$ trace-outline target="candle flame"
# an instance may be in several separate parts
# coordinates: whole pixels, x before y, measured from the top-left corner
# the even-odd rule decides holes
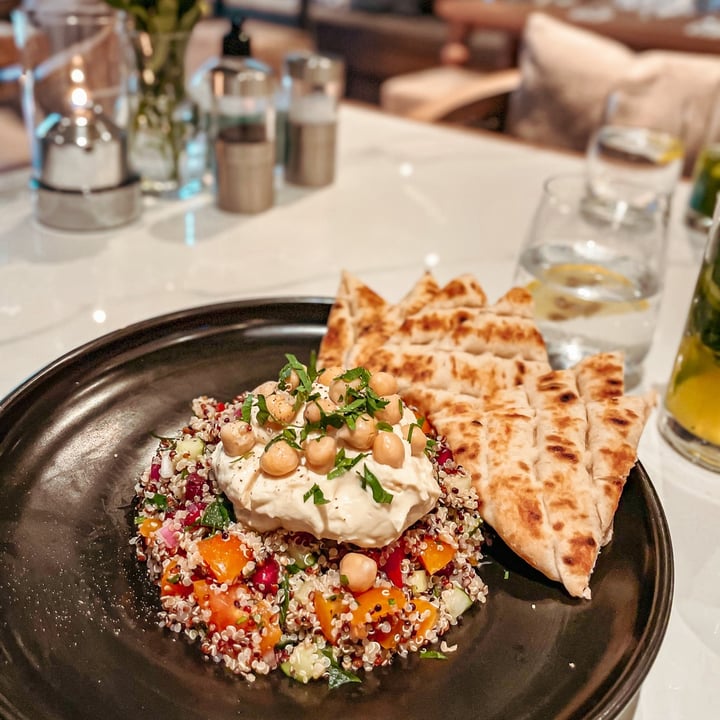
[[[89,95],[86,89],[82,87],[75,87],[71,92],[70,100],[74,107],[87,107],[89,99]]]

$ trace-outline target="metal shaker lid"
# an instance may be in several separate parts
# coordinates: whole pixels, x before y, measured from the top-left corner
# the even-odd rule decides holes
[[[328,55],[319,55],[312,53],[301,52],[290,54],[284,59],[288,74],[291,78],[304,81],[312,85],[320,85],[330,82],[336,82],[344,80],[344,63],[341,58]]]
[[[211,92],[215,98],[230,97],[266,97],[272,94],[274,90],[271,68],[263,63],[251,58],[225,57],[210,71]]]

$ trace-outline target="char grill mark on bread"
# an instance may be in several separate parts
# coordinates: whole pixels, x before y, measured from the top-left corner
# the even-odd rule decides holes
[[[655,401],[654,394],[643,396],[625,396],[607,399],[603,401],[592,401],[587,404],[587,409],[589,425],[588,444],[591,457],[595,497],[602,526],[602,545],[607,544],[612,538],[614,518],[626,480],[636,460],[639,441],[646,422]]]
[[[569,370],[557,370],[544,375],[528,378],[526,384],[529,401],[537,411],[536,446],[538,450],[536,469],[548,518],[553,531],[555,560],[560,579],[573,596],[590,598],[588,582],[596,561],[602,538],[600,519],[596,505],[592,478],[589,468],[589,457],[586,450],[588,430],[588,423],[585,405],[580,397],[573,372]]]

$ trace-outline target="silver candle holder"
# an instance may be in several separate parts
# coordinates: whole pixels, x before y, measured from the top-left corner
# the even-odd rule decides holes
[[[37,129],[39,167],[33,180],[36,218],[44,224],[63,230],[100,230],[124,224],[136,219],[141,211],[140,178],[128,168],[126,133],[97,107],[74,106],[67,115],[51,113]]]

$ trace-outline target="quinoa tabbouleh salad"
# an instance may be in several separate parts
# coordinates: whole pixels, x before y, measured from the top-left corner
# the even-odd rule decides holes
[[[481,563],[482,532],[475,491],[445,445],[400,400],[394,378],[386,373],[370,374],[366,369],[316,368],[313,358],[306,367],[290,354],[277,379],[225,402],[202,396],[193,400],[191,420],[173,437],[161,438],[151,462],[136,485],[135,549],[161,594],[160,624],[199,643],[203,654],[249,680],[278,668],[301,683],[325,677],[332,686],[359,680],[356,671],[368,671],[415,651],[432,658],[455,649],[440,639],[473,603],[485,601],[486,587],[476,571]]]

